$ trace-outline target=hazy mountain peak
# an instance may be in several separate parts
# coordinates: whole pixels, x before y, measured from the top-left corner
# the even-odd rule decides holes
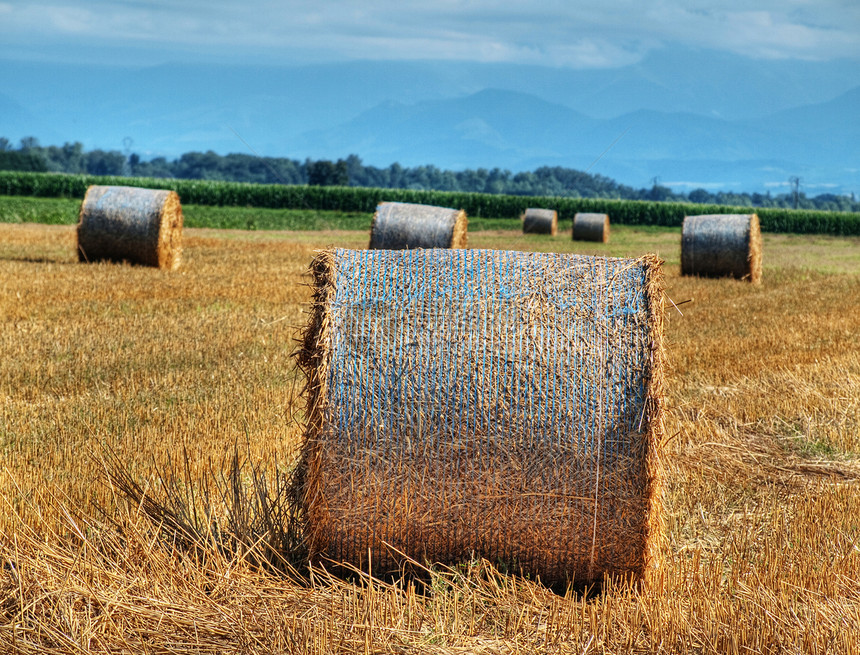
[[[354,153],[370,164],[387,166],[396,160],[405,165],[433,164],[441,168],[496,167],[527,171],[548,164],[587,169],[633,186],[646,186],[653,177],[751,191],[782,182],[790,175],[802,175],[811,193],[817,180],[850,191],[860,191],[857,168],[860,73],[850,62],[798,62],[758,60],[694,49],[653,51],[639,63],[614,69],[586,70],[462,62],[358,62],[289,66],[226,66],[176,64],[139,68],[0,62],[0,134],[15,142],[23,136],[36,136],[44,144],[80,141],[88,148],[119,149],[129,136],[138,155],[175,157],[189,150],[229,152],[252,150],[263,155],[336,159]]]

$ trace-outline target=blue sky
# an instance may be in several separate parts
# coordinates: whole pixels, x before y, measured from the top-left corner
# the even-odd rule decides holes
[[[598,2],[547,0],[540,2],[469,0],[247,0],[240,2],[221,0],[0,0],[0,57],[29,60],[150,65],[171,61],[280,64],[367,59],[430,59],[505,62],[579,68],[619,67],[638,61],[650,50],[678,45],[725,51],[757,58],[824,60],[839,58],[860,59],[860,3],[856,0],[653,0],[602,0]]]

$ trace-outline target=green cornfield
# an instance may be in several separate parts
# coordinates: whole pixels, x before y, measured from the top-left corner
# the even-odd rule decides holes
[[[364,213],[373,212],[380,202],[393,201],[427,204],[463,209],[470,218],[488,218],[517,219],[526,208],[536,207],[556,209],[559,220],[572,220],[577,211],[607,213],[614,224],[680,227],[686,215],[729,213],[758,213],[763,232],[860,235],[860,214],[855,213],[641,201],[580,198],[499,195],[494,194],[396,189],[294,185],[267,185],[216,181],[121,177],[0,171],[0,195],[82,199],[88,186],[93,184],[130,186],[175,190],[184,204],[282,209],[300,209]]]

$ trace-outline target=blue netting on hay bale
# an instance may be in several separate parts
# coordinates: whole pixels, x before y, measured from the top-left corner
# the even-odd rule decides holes
[[[658,261],[653,256],[635,260],[541,253],[470,250],[359,251],[337,250],[321,254],[315,263],[316,303],[300,360],[309,376],[308,426],[305,445],[303,502],[310,548],[315,559],[330,559],[367,567],[368,551],[375,572],[398,568],[400,552],[415,559],[452,563],[476,554],[553,582],[598,580],[606,573],[643,574],[654,538],[656,476],[654,448],[660,428],[662,302]]]

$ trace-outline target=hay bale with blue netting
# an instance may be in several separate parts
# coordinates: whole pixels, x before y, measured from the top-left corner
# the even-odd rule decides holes
[[[756,214],[713,214],[707,215],[685,216],[682,228],[681,255],[681,274],[708,277],[732,277],[754,283],[760,283],[762,272],[762,242],[759,220]]]
[[[521,217],[524,234],[548,234],[554,236],[557,234],[558,219],[556,210],[539,208],[527,208]]]
[[[418,204],[395,202],[383,202],[378,205],[372,221],[369,248],[374,249],[457,248],[465,248],[467,244],[467,214],[462,210]]]
[[[478,556],[551,585],[584,585],[601,581],[605,575],[641,579],[652,567],[661,533],[659,447],[663,430],[662,280],[659,260],[653,256],[631,259],[483,250],[338,251],[324,251],[312,262],[314,304],[297,359],[306,376],[306,423],[296,490],[311,561],[329,567],[340,562],[380,574],[396,574],[406,559],[450,565]]]
[[[92,262],[101,260],[122,261],[172,270],[178,268],[181,263],[183,218],[179,196],[174,191],[145,189],[132,187],[91,185],[88,189],[81,206],[79,221],[77,228],[77,249],[80,262]]]

